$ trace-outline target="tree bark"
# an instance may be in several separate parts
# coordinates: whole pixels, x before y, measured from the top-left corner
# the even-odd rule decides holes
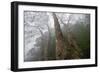
[[[69,23],[71,19],[71,15],[70,14],[68,21],[66,25],[61,19],[61,21],[64,25],[65,28],[66,26],[66,34],[67,32],[66,37],[63,38],[65,38],[67,47],[66,50],[67,54],[66,52],[66,57],[64,58],[69,59],[79,59],[81,54],[80,51],[80,49],[75,39],[75,37],[72,32],[71,30],[70,23]]]
[[[66,53],[65,49],[66,47],[64,39],[62,32],[60,28],[60,25],[57,17],[55,13],[53,13],[54,23],[55,28],[56,40],[56,59],[60,60],[58,59],[64,59],[65,55],[65,51]]]

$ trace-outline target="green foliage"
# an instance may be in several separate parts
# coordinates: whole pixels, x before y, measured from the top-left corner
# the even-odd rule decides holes
[[[73,32],[76,38],[76,40],[81,50],[81,55],[82,53],[81,58],[90,58],[90,25],[88,24],[84,24],[82,23],[78,24],[80,23],[76,24],[73,28]]]

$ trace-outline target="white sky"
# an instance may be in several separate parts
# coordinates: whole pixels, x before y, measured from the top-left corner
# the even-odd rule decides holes
[[[50,28],[54,28],[54,20],[52,14],[53,13],[48,13],[47,11],[47,14],[49,17],[48,25],[52,27]]]

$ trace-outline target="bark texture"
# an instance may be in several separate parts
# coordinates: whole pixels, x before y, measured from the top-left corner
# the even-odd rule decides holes
[[[65,49],[66,47],[64,39],[62,32],[60,28],[60,25],[57,17],[55,13],[53,13],[54,23],[55,28],[56,40],[56,59],[64,59],[65,55],[65,51],[66,53]]]

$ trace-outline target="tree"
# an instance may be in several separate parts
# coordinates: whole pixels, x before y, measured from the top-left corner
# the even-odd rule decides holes
[[[58,59],[64,59],[65,55],[65,51],[66,53],[65,49],[66,47],[64,39],[62,32],[60,28],[60,25],[57,17],[55,13],[53,13],[54,23],[55,27],[56,41],[56,59],[60,60]]]
[[[89,47],[89,38],[90,38],[89,34],[90,26],[88,25],[90,21],[90,15],[86,14],[73,14],[67,13],[45,12],[39,12],[29,11],[25,11],[25,16],[24,20],[25,30],[24,29],[25,37],[25,48],[26,52],[25,53],[26,55],[28,51],[29,53],[30,57],[26,56],[31,59],[29,59],[29,61],[33,60],[51,60],[72,59],[76,59],[83,58],[82,56],[81,58],[81,54],[83,50],[85,55],[86,53],[87,55],[83,57],[86,58],[86,56],[89,56],[86,48],[90,48]],[[84,37],[86,37],[87,40],[81,39]],[[86,44],[88,44],[88,47],[87,46]],[[84,50],[82,49],[85,48]],[[37,50],[36,52],[34,51]]]
[[[81,19],[79,16],[79,18],[76,22],[72,29],[73,29],[74,34],[77,38],[77,41],[81,50],[81,58],[83,59],[90,58],[90,15],[89,14],[86,14],[82,15]]]
[[[29,11],[25,11],[24,20],[24,24],[27,25],[29,25],[25,27],[25,29],[27,29],[27,28],[30,30],[32,31],[31,32],[33,32],[34,32],[34,33],[33,33],[31,35],[33,38],[34,34],[35,33],[36,33],[35,35],[41,34],[41,39],[42,41],[41,46],[42,44],[41,49],[43,52],[43,59],[41,60],[49,60],[50,59],[51,60],[55,58],[54,56],[55,55],[51,53],[55,51],[53,50],[54,48],[52,42],[54,43],[53,40],[54,42],[52,34],[52,28],[51,28],[49,24],[48,26],[48,17],[47,12],[37,12]],[[26,34],[30,34],[28,33],[25,32],[26,35],[29,36],[26,38],[31,38],[29,35]],[[38,30],[39,33],[38,34],[37,32],[36,30]],[[34,30],[34,29],[35,27],[36,29],[35,28],[35,31],[33,31],[32,30]],[[29,44],[24,45],[26,46]],[[29,28],[28,27],[29,26],[31,26]],[[31,29],[33,27],[34,27],[33,29]],[[25,48],[28,49],[30,48]],[[34,47],[33,50],[35,49]],[[25,30],[27,31],[29,31],[27,30]],[[35,42],[37,42],[36,40]],[[40,46],[39,44],[38,46]],[[34,41],[33,42],[34,44]],[[32,42],[31,43],[32,45]]]
[[[67,20],[67,23],[65,23],[61,20],[60,19],[61,22],[64,26],[66,30],[66,34],[67,33],[65,38],[67,47],[66,50],[67,51],[66,54],[66,59],[76,59],[80,58],[80,49],[75,39],[75,35],[74,37],[72,30],[71,32],[71,26],[70,22],[72,17],[74,16],[70,15]]]

